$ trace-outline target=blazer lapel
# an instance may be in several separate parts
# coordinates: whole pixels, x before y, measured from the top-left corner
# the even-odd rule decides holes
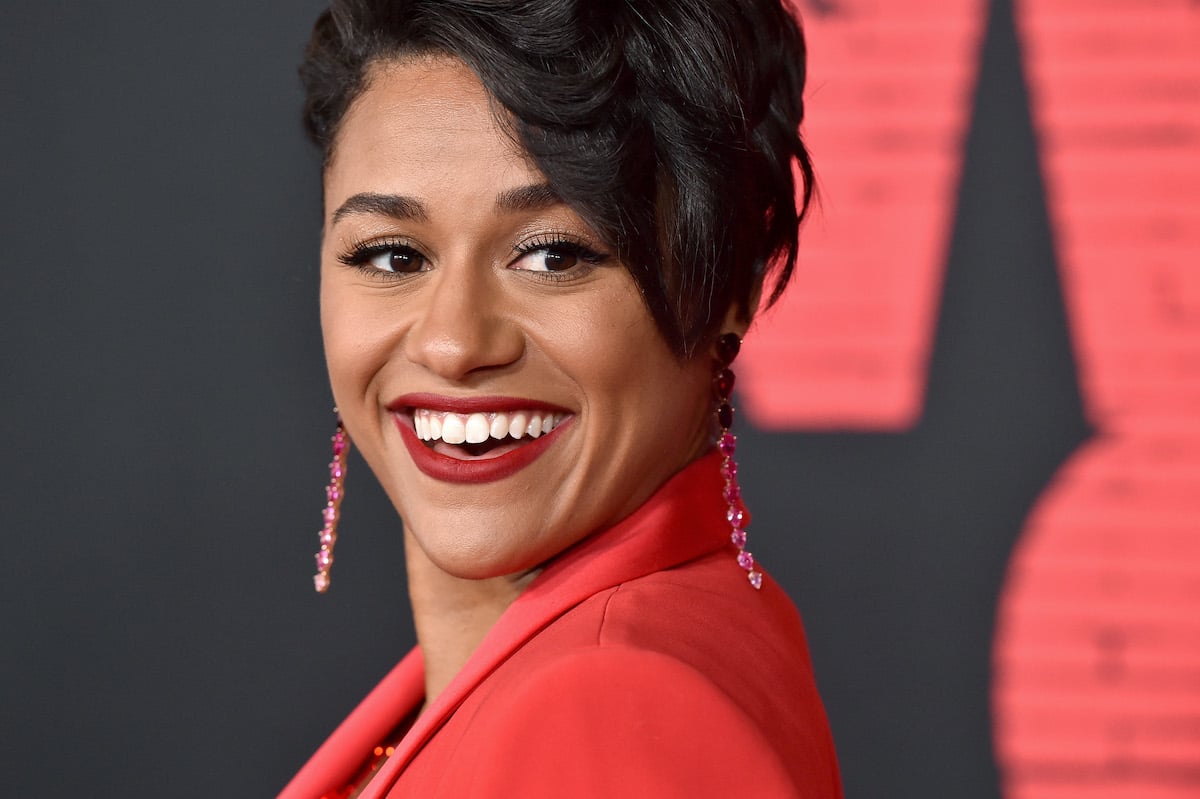
[[[387,795],[406,766],[463,701],[490,674],[519,647],[556,618],[594,594],[625,582],[699,558],[729,543],[729,527],[722,499],[723,478],[719,474],[720,455],[712,452],[671,478],[638,511],[608,530],[589,537],[554,559],[499,619],[461,671],[416,722],[374,779],[362,793],[359,799],[380,799]],[[392,716],[392,723],[414,707],[411,703]],[[362,744],[362,756],[379,738]],[[413,658],[412,652],[400,666]]]
[[[349,782],[365,760],[369,752],[407,715],[421,703],[424,693],[423,661],[419,649],[414,648],[401,660],[336,729],[281,792],[278,799],[314,799]]]

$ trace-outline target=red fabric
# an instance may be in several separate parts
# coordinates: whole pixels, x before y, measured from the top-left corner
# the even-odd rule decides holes
[[[842,795],[833,745],[815,684],[800,619],[788,596],[768,577],[756,592],[737,565],[722,502],[718,457],[709,455],[678,474],[629,519],[586,540],[554,560],[504,614],[457,677],[418,720],[361,796],[365,799],[408,797],[726,797],[750,793],[772,797],[838,798]],[[284,790],[279,799],[315,799],[342,786],[374,746],[423,699],[423,672],[419,650],[413,650],[341,725]]]

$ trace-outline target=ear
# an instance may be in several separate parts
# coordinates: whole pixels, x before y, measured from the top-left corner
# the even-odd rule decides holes
[[[740,339],[745,337],[747,331],[759,309],[762,295],[764,281],[761,277],[756,279],[751,289],[748,301],[744,306],[741,302],[733,302],[727,311],[719,329],[719,333],[734,332]]]

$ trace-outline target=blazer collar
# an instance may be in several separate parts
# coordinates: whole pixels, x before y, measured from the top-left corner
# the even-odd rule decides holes
[[[613,527],[593,535],[553,559],[500,618],[459,673],[416,722],[359,798],[376,799],[386,796],[405,767],[471,692],[518,648],[557,617],[594,594],[622,583],[702,557],[729,543],[719,454],[713,451],[671,478],[639,509]],[[370,750],[423,699],[423,665],[419,648],[414,648],[355,709],[289,784],[278,799],[310,799],[329,789],[332,772],[347,772],[337,779],[348,780]]]

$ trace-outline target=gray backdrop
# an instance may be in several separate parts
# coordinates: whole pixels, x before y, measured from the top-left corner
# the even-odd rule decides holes
[[[337,722],[415,640],[407,611],[398,521],[361,462],[352,461],[333,591],[318,599],[309,582],[331,429],[316,310],[319,183],[317,159],[301,136],[296,62],[320,2],[136,2],[6,4],[0,29],[3,310],[3,519],[0,794],[49,796],[272,796]],[[755,523],[754,549],[801,606],[851,797],[999,797],[988,731],[988,658],[996,596],[1009,550],[1030,504],[1059,462],[1088,434],[1081,418],[1007,0],[997,0],[988,32],[924,418],[909,434],[744,434],[740,459]]]

